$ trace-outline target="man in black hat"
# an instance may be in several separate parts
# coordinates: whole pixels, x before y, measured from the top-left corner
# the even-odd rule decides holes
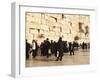
[[[58,53],[57,51],[57,57],[56,61],[60,60],[61,62],[62,60],[63,54],[64,44],[61,37],[60,37],[58,41],[57,46],[58,50],[57,48]]]
[[[45,51],[47,58],[49,57],[49,53],[50,45],[49,38],[47,38],[45,42]]]
[[[30,45],[26,39],[26,59],[30,58],[29,57],[29,55]]]
[[[32,55],[34,59],[37,55],[37,50],[38,48],[37,43],[34,39],[32,42]]]

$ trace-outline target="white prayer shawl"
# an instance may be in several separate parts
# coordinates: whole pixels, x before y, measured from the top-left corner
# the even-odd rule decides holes
[[[57,57],[59,57],[59,52],[57,50]]]
[[[36,43],[34,41],[32,44],[32,49],[35,50],[36,48]]]

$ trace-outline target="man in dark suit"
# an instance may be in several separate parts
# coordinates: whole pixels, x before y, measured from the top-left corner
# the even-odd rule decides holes
[[[27,41],[26,39],[26,59],[30,58],[29,57],[29,55],[30,45]]]
[[[38,48],[37,43],[34,39],[32,42],[32,55],[34,59],[37,55],[37,50]]]
[[[50,43],[48,37],[45,42],[45,52],[48,59],[49,55]]]
[[[70,56],[73,55],[74,55],[74,45],[75,45],[73,41],[73,43],[69,42],[69,48]]]
[[[60,60],[61,62],[62,60],[63,54],[64,44],[61,37],[60,37],[57,44],[57,48],[58,54],[57,52],[57,57],[56,61]]]
[[[82,46],[83,52],[85,48],[85,43],[83,41]]]
[[[54,48],[53,46],[54,50],[54,54],[56,58],[57,56],[57,49],[58,45],[57,47],[57,42],[54,41]]]

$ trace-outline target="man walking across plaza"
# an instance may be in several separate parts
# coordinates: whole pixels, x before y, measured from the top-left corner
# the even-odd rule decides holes
[[[32,42],[32,54],[33,58],[35,58],[37,54],[37,43],[34,39]]]
[[[58,41],[57,46],[58,50],[57,48],[58,53],[57,51],[57,57],[56,61],[60,60],[61,62],[62,60],[63,54],[64,44],[61,37],[60,37]]]

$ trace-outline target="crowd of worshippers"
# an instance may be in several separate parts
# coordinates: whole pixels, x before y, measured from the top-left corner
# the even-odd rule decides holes
[[[48,58],[52,55],[54,55],[56,57],[56,61],[60,60],[61,61],[62,61],[62,57],[65,55],[62,53],[68,53],[68,51],[70,56],[74,55],[74,51],[76,51],[80,49],[80,48],[84,51],[88,49],[89,49],[90,45],[89,47],[90,44],[88,43],[82,42],[84,43],[79,44],[76,42],[75,41],[71,42],[63,41],[61,37],[60,37],[58,41],[57,42],[52,40],[50,42],[48,38],[45,40],[43,41],[45,42],[41,42],[40,46],[38,45],[36,40],[34,40],[33,39],[32,44],[29,44],[26,39],[26,59],[30,58],[29,57],[29,54],[32,53],[32,57],[34,58],[39,55],[38,54],[42,55],[40,56],[46,56]]]

